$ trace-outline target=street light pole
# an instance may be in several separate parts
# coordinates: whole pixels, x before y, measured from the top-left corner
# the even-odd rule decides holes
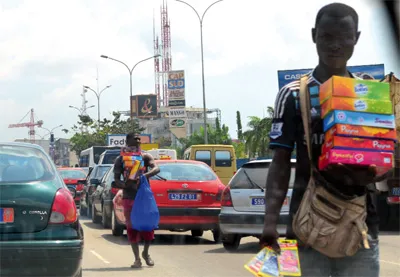
[[[132,75],[133,71],[137,65],[145,61],[162,56],[158,54],[142,60],[138,62],[131,68],[125,63],[121,61],[105,55],[101,55],[100,57],[102,58],[109,59],[122,64],[126,67],[129,73],[130,77],[130,117],[130,118],[133,123],[132,105],[132,100],[131,100],[133,95],[132,88],[133,90],[132,79]]]
[[[80,116],[84,116],[83,115],[86,111],[87,109],[95,107],[95,105],[92,105],[88,107],[85,109],[81,109],[77,107],[69,105],[69,109],[70,108],[76,109],[79,113]],[[81,128],[81,133],[83,133],[83,125],[81,124],[80,130]]]
[[[209,5],[202,15],[200,18],[200,16],[196,9],[189,4],[185,2],[180,0],[175,1],[180,2],[189,6],[196,14],[199,20],[200,24],[200,29],[201,49],[201,54],[202,74],[202,84],[203,98],[203,102],[204,132],[204,144],[208,144],[207,122],[206,98],[205,89],[204,65],[203,41],[203,20],[206,13],[211,7],[219,2],[223,1],[224,0],[219,0]]]
[[[93,92],[94,92],[95,96],[96,95],[98,107],[98,124],[100,121],[100,99],[102,92],[111,87],[111,85],[108,85],[99,92],[94,90],[88,86],[83,86],[84,88],[89,90]]]

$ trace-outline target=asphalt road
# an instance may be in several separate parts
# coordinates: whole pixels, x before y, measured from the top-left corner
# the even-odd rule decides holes
[[[85,249],[83,265],[83,277],[102,276],[143,276],[152,277],[160,276],[164,277],[173,276],[203,277],[208,276],[228,276],[232,277],[241,276],[253,276],[242,267],[246,262],[252,258],[258,250],[257,240],[253,238],[242,239],[241,245],[237,253],[229,253],[225,251],[222,244],[213,243],[211,232],[205,232],[202,238],[192,238],[189,233],[175,233],[160,231],[156,232],[156,238],[150,250],[151,255],[155,262],[155,266],[151,268],[144,265],[142,269],[137,270],[129,268],[133,261],[133,255],[125,234],[121,237],[113,237],[110,230],[103,229],[100,224],[94,224],[86,218],[81,219],[85,235]],[[393,234],[382,234],[380,239],[381,247],[381,276],[399,276],[400,268],[400,235]]]

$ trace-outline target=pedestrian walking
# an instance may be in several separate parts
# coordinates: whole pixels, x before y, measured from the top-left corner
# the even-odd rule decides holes
[[[114,186],[123,190],[122,194],[122,198],[127,231],[128,239],[131,245],[135,260],[131,267],[134,268],[140,268],[142,265],[141,259],[139,253],[139,243],[143,238],[144,242],[144,249],[142,253],[142,257],[148,266],[154,266],[154,262],[149,254],[149,249],[151,241],[154,240],[154,230],[150,231],[140,231],[132,229],[131,214],[132,209],[137,192],[140,185],[139,179],[142,174],[148,179],[160,172],[159,167],[155,164],[154,159],[150,154],[142,152],[140,146],[140,135],[133,133],[129,133],[126,138],[126,147],[122,147],[121,154],[115,161],[114,166],[114,177],[115,179]],[[130,156],[128,155],[139,156],[134,158],[143,158],[144,166],[138,168],[137,177],[133,180],[129,179],[131,172],[131,166],[126,166],[127,162],[123,161],[123,156]],[[123,177],[123,181],[121,181],[121,174]]]
[[[319,86],[334,75],[355,78],[347,69],[347,64],[361,35],[358,29],[358,14],[352,7],[339,3],[332,3],[320,9],[316,17],[315,26],[311,31],[312,39],[315,44],[319,61],[317,66],[302,79],[290,83],[282,88],[277,95],[270,136],[270,149],[275,150],[267,179],[265,219],[260,244],[264,246],[270,246],[279,252],[277,227],[281,208],[287,194],[291,169],[291,154],[295,147],[297,153],[296,174],[290,208],[290,221],[287,227],[287,238],[299,240],[299,252],[302,277],[317,276],[323,277],[350,276],[378,277],[380,268],[379,259],[379,220],[374,201],[375,197],[370,186],[377,181],[375,167],[357,168],[341,165],[334,166],[326,171],[319,171],[317,167],[322,145],[324,141],[323,122],[320,115],[319,96]],[[330,224],[312,209],[305,209],[320,200],[315,209],[322,209],[324,199],[315,194],[322,190],[328,199],[337,199],[336,203],[345,203],[344,206],[338,206],[339,210],[348,211],[348,207],[359,204],[359,216],[355,216],[356,224],[345,226],[339,220]],[[306,108],[302,109],[300,94],[305,91],[308,97]],[[348,250],[345,255],[335,252],[338,246]],[[309,231],[307,239],[299,239],[298,234],[303,234]],[[309,120],[303,124],[304,114],[309,114]],[[348,227],[348,232],[335,233]],[[335,216],[328,213],[323,216]],[[310,186],[315,189],[309,191]],[[358,233],[359,229],[364,231]],[[301,200],[306,197],[306,201]]]

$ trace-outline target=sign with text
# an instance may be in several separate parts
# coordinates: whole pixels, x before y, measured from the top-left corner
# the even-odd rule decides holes
[[[358,77],[364,79],[382,79],[384,76],[384,64],[377,64],[375,65],[368,65],[352,66],[348,66],[348,70],[353,74]],[[301,76],[308,73],[314,69],[298,69],[296,70],[278,70],[278,78],[279,90],[284,86],[288,84],[293,81],[300,79]]]
[[[185,77],[183,69],[178,71],[172,71],[168,72],[168,86],[167,84],[168,91],[167,89],[168,97],[168,106],[179,107],[184,107],[185,105]]]
[[[157,95],[155,94],[149,94],[147,95],[136,95],[137,111],[137,117],[157,117],[158,113],[157,108]]]
[[[169,121],[169,125],[170,129],[173,128],[186,128],[187,120],[186,118],[173,118],[175,119],[170,119]]]
[[[168,110],[168,114],[169,118],[185,118],[187,117],[186,113],[186,109],[184,108],[171,108]]]
[[[122,147],[126,145],[126,134],[108,134],[107,137],[107,145],[110,146],[120,146]],[[142,145],[144,143],[151,143],[151,134],[140,134],[141,141]]]

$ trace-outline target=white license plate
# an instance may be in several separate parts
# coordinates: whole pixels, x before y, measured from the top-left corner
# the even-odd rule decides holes
[[[168,196],[169,200],[176,200],[193,201],[197,201],[198,199],[199,198],[197,193],[169,193]]]

